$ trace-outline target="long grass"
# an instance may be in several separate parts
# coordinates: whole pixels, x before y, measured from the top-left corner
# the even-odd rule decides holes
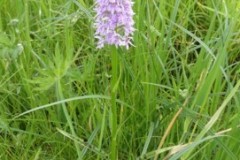
[[[106,47],[100,50],[96,48],[93,25],[94,17],[94,0],[73,0],[0,0],[0,139],[0,159],[12,160],[73,159],[123,159],[200,160],[240,160],[239,120],[240,113],[240,2],[236,0],[167,0],[134,0],[135,21],[134,46],[127,50],[123,48]]]

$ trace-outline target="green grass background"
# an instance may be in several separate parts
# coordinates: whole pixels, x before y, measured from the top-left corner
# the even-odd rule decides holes
[[[90,0],[0,0],[0,159],[7,160],[37,160],[106,159],[149,159],[215,160],[240,160],[240,142],[239,138],[240,110],[240,1],[233,0],[134,0],[135,23],[134,46],[127,50],[123,48],[106,47],[100,50],[96,49],[96,44],[93,25],[95,13],[93,12],[94,2]]]

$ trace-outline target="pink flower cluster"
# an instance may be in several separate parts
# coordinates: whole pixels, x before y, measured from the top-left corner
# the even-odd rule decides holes
[[[133,3],[131,0],[96,0],[96,6],[95,8],[96,16],[94,25],[96,29],[95,36],[95,38],[99,40],[98,41],[97,48],[102,48],[105,44],[118,46],[124,46],[128,49],[131,44],[132,46],[132,43],[131,43],[134,30],[134,22],[133,17],[134,13],[132,9]]]

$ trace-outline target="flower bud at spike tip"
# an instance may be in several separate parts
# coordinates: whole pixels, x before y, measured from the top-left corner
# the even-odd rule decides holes
[[[96,15],[94,26],[96,28],[95,37],[98,41],[97,48],[102,48],[105,44],[111,45],[115,45],[116,47],[120,46],[124,46],[128,49],[131,44],[132,46],[131,40],[132,42],[133,37],[134,27],[134,22],[133,17],[134,13],[132,9],[133,3],[131,0],[96,0],[96,5],[95,9]]]

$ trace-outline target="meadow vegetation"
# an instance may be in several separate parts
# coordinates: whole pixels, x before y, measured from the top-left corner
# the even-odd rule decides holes
[[[97,49],[94,37],[94,0],[0,0],[0,159],[13,160],[38,160],[104,159],[114,159],[111,153],[115,152],[118,159],[124,159],[217,160],[240,160],[240,142],[239,138],[240,106],[240,1],[234,0],[134,0],[135,23],[134,44],[129,50],[107,46],[102,49]],[[116,148],[112,147],[113,140],[112,136],[113,126],[116,132]],[[113,103],[111,93],[111,88],[115,90],[116,96]],[[112,111],[114,103],[117,110]],[[112,84],[113,76],[116,83]],[[115,51],[117,56],[112,56]]]

